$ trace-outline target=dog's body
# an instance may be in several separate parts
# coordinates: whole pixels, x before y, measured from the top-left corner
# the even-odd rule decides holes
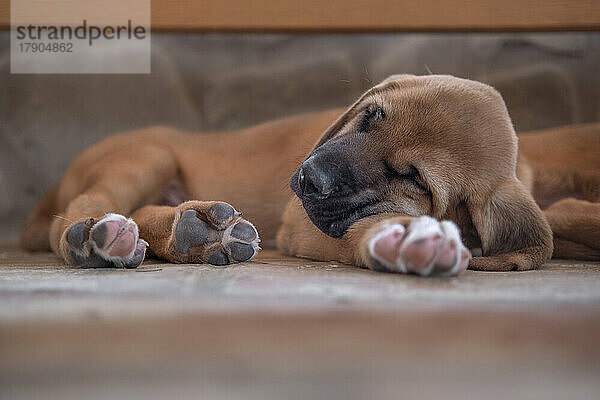
[[[219,265],[251,259],[258,251],[258,234],[251,223],[242,219],[229,203],[257,227],[264,244],[275,243],[287,254],[323,260],[337,260],[377,270],[454,275],[467,267],[488,270],[533,269],[552,256],[554,231],[554,256],[590,259],[600,259],[600,160],[599,153],[600,123],[527,134],[520,138],[520,152],[517,164],[517,140],[501,96],[487,85],[446,76],[417,77],[405,75],[391,77],[365,94],[351,108],[288,118],[229,133],[193,135],[166,128],[152,128],[113,136],[85,151],[71,164],[58,188],[48,194],[34,210],[22,234],[22,246],[29,249],[52,249],[69,263],[86,266],[137,266],[143,260],[147,244],[154,255],[173,262],[208,262]],[[545,209],[545,216],[533,199]]]

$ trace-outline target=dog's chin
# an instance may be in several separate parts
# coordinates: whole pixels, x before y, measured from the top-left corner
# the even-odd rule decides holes
[[[348,231],[349,227],[357,221],[363,218],[377,213],[377,206],[374,204],[363,205],[355,207],[339,207],[325,208],[321,205],[313,203],[309,201],[302,201],[303,206],[308,216],[314,225],[320,230],[327,235],[334,238],[340,238]]]

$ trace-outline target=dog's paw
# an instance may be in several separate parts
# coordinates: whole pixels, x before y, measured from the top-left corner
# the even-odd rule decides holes
[[[193,201],[182,204],[180,212],[176,216],[170,243],[170,253],[174,255],[175,261],[193,263],[207,263],[220,266],[251,260],[258,253],[260,240],[256,229],[251,223],[241,218],[239,213],[229,204],[222,202],[214,203],[207,208],[204,202],[197,202]]]
[[[413,273],[423,276],[433,275],[444,276],[450,276],[458,274],[467,268],[471,255],[469,251],[462,243],[457,225],[450,221],[444,221],[440,222],[433,218],[424,216],[413,220],[407,228],[398,223],[383,223],[380,231],[371,238],[368,244],[368,248],[372,269],[383,271],[406,273]]]
[[[141,264],[144,259],[148,243],[139,238],[137,223],[118,214],[108,214],[98,221],[91,219],[72,225],[66,233],[66,258],[73,264],[90,268],[135,268]]]

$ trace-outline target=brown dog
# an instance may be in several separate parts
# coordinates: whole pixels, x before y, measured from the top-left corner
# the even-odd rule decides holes
[[[600,125],[580,126],[524,135],[520,140],[521,154],[517,155],[517,137],[500,94],[485,84],[448,76],[398,76],[390,77],[361,96],[349,109],[293,117],[226,134],[193,135],[166,128],[153,128],[112,136],[82,153],[68,169],[60,185],[39,202],[22,232],[22,247],[34,250],[51,248],[71,264],[92,267],[137,267],[143,260],[147,245],[153,254],[168,261],[222,265],[251,259],[258,251],[258,231],[227,203],[231,203],[258,227],[262,238],[273,243],[276,236],[278,247],[287,254],[321,260],[335,260],[382,271],[453,275],[468,267],[480,270],[526,270],[538,267],[553,255],[557,257],[600,259],[600,135]],[[220,201],[199,201],[190,199],[216,199]]]

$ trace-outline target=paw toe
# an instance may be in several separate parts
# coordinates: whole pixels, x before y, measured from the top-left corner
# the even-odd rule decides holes
[[[397,265],[399,249],[404,239],[405,228],[401,225],[396,225],[385,229],[374,238],[371,241],[369,248],[371,259],[371,268],[378,271],[386,271],[403,270],[403,265]]]
[[[434,258],[436,249],[440,240],[439,236],[430,236],[432,237],[427,237],[408,242],[401,248],[401,255],[407,263],[411,266],[418,269],[425,269],[430,265]]]
[[[233,242],[228,245],[232,257],[235,261],[240,262],[246,261],[252,258],[255,254],[255,250],[253,246],[249,244],[237,242]]]
[[[227,255],[220,251],[214,251],[210,256],[208,260],[208,263],[213,265],[220,266],[228,265],[229,261]]]
[[[257,239],[258,235],[255,228],[250,224],[246,222],[238,222],[233,228],[231,232],[231,236],[237,239],[248,241],[252,241]]]
[[[136,249],[133,256],[123,264],[124,267],[129,269],[136,268],[142,263],[145,257],[146,252],[148,244],[145,240],[139,239],[136,245]]]
[[[111,235],[114,239],[119,228],[113,221],[109,223],[103,223],[98,225],[93,231],[91,236],[94,241],[99,248],[104,248],[107,242],[107,238],[109,235],[109,230],[111,231]]]
[[[209,211],[209,217],[215,224],[219,225],[231,219],[235,214],[235,209],[230,205],[226,203],[217,203],[212,206]]]
[[[401,242],[403,238],[402,236],[402,232],[397,231],[393,231],[388,234],[380,236],[376,241],[374,246],[374,250],[375,254],[389,263],[394,263],[398,256],[398,249]]]
[[[70,245],[79,250],[83,248],[84,244],[87,239],[87,237],[91,224],[87,221],[78,223],[73,226],[69,231],[67,235],[67,241]]]
[[[436,264],[439,270],[443,270],[451,268],[456,262],[457,252],[457,246],[455,240],[450,240],[444,243],[443,247],[438,255],[436,259]]]

